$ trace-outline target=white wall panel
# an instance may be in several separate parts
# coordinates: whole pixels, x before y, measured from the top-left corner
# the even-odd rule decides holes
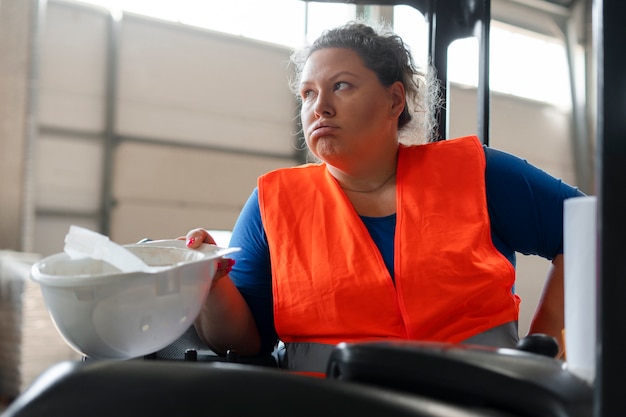
[[[145,201],[122,201],[112,210],[112,227],[110,235],[111,239],[122,244],[133,243],[143,238],[158,239],[170,239],[184,235],[188,230],[198,227],[210,229],[231,230],[242,207],[234,207],[214,205],[206,206],[171,206],[160,204],[151,204]]]
[[[273,169],[294,165],[292,160],[281,158],[275,158],[155,144],[135,143],[123,143],[116,149],[114,167],[113,194],[116,204],[112,221],[112,238],[135,241],[137,236],[155,238],[172,237],[172,233],[181,234],[194,227],[205,227],[215,229],[232,229],[237,216],[254,187],[258,176]]]
[[[113,75],[118,79],[115,134],[123,140],[116,149],[112,169],[112,193],[116,204],[111,213],[109,235],[130,243],[138,237],[168,237],[200,225],[217,229],[231,229],[240,210],[256,182],[257,176],[277,167],[294,164],[288,157],[294,156],[294,99],[288,88],[286,63],[290,52],[286,48],[141,17],[124,15],[120,28],[117,72]],[[36,151],[37,252],[47,255],[62,250],[64,237],[71,223],[98,230],[105,158],[104,141],[80,132],[103,132],[106,103],[107,54],[110,16],[102,9],[57,1],[48,2],[41,60],[39,98],[41,131]],[[124,140],[128,136],[166,142],[163,146]],[[220,149],[233,149],[233,153],[202,150],[207,144]],[[288,156],[284,158],[251,155],[256,151]],[[201,147],[176,147],[177,144],[197,144]]]
[[[107,25],[107,15],[83,8],[49,1],[42,39],[39,93],[39,123],[46,126],[92,131],[103,131],[104,122],[107,39],[106,31]]]
[[[49,210],[64,211],[72,213],[87,212],[97,212],[100,208],[102,179],[103,147],[101,141],[87,138],[66,138],[59,136],[42,134],[37,142],[36,149],[37,161],[35,193],[36,205],[39,210]]]
[[[75,225],[92,230],[98,230],[99,226],[97,220],[88,218],[78,215],[74,216],[70,215],[65,216],[47,215],[37,215],[35,227],[36,233],[34,244],[34,252],[41,255],[43,257],[57,253],[62,252],[64,248],[64,239],[69,230],[70,225]]]
[[[572,155],[571,132],[571,117],[568,112],[559,110],[552,106],[524,99],[500,94],[491,93],[491,119],[490,146],[509,152],[526,159],[533,164],[570,183],[576,185]],[[452,137],[476,133],[476,90],[451,86],[450,115],[451,119],[450,132]]]
[[[507,96],[494,97],[492,104],[494,115],[494,119],[492,123],[492,146],[499,147],[517,155],[525,158],[541,168],[573,184],[575,180],[574,169],[572,157],[571,126],[571,116],[567,113],[545,104],[535,103],[522,99],[517,99]]]
[[[294,130],[294,99],[288,88],[286,64],[290,51],[285,48],[203,30],[192,30],[179,25],[140,18],[126,17],[123,22],[120,47],[117,129],[122,135],[127,135],[214,145],[256,151],[290,154]]]
[[[211,204],[241,207],[256,184],[256,180],[259,175],[276,168],[294,165],[293,161],[286,159],[214,151],[191,148],[178,148],[165,145],[154,145],[138,143],[124,143],[119,146],[115,153],[113,195],[116,200],[143,200],[168,204]]]

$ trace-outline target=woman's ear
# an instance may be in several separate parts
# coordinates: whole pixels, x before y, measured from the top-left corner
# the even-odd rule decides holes
[[[406,97],[404,85],[400,81],[396,81],[390,86],[389,86],[388,90],[390,93],[392,106],[390,107],[391,115],[395,118],[399,118],[406,105]]]

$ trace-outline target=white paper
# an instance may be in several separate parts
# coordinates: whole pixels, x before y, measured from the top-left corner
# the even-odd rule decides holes
[[[596,371],[596,320],[597,268],[596,264],[597,252],[597,233],[596,215],[597,200],[595,196],[586,196],[566,200],[564,204],[564,283],[565,305],[565,337],[566,359],[567,365],[570,371],[590,384],[594,383]]]

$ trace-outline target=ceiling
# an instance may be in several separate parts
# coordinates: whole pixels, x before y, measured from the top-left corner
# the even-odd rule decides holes
[[[563,38],[566,30],[574,24],[576,31],[581,33],[584,39],[585,23],[589,18],[590,5],[592,0],[490,0],[491,18],[498,21],[552,37]],[[333,2],[345,2],[365,5],[369,4],[384,5],[410,4],[421,10],[427,10],[430,0],[372,0],[304,0],[308,1]],[[470,5],[474,5],[477,0],[466,0]],[[446,0],[437,0],[445,5]],[[454,4],[460,2],[458,0],[454,0]]]
[[[562,6],[568,7],[572,6],[575,1],[573,0],[541,0],[549,3],[556,4]]]
[[[511,2],[523,4],[527,6],[545,10],[558,10],[559,8],[563,8],[568,9],[574,6],[579,0],[506,0]]]
[[[491,0],[491,15],[493,19],[497,20],[550,36],[563,37],[567,25],[573,23],[577,30],[584,38],[584,23],[588,18],[591,0]]]

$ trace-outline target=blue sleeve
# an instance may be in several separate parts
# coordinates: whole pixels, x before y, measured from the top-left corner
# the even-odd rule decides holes
[[[527,255],[533,254],[551,260],[557,255],[563,253],[563,204],[565,199],[585,195],[576,188],[567,184],[520,158],[502,151],[484,147],[486,158],[486,193],[494,243],[503,254],[517,252]]]
[[[261,339],[261,355],[269,354],[273,349],[277,339],[273,318],[273,304],[271,270],[268,244],[262,222],[258,200],[258,189],[254,189],[242,210],[233,229],[230,243],[230,247],[238,247],[242,250],[230,255],[235,261],[230,277],[245,299],[255,319]]]

